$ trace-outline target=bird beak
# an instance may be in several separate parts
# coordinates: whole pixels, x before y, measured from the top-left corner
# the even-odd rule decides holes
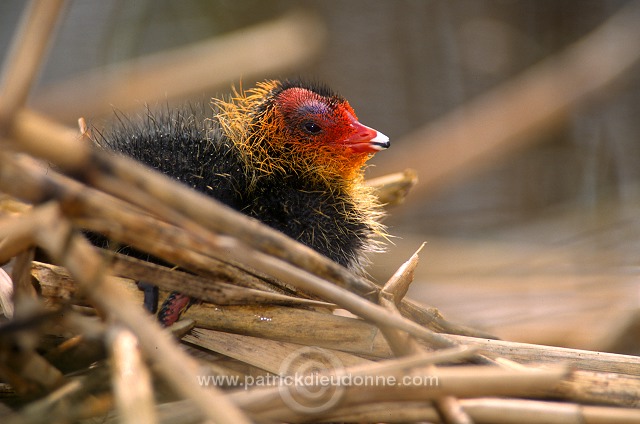
[[[343,142],[355,152],[364,153],[374,153],[388,148],[390,144],[389,138],[380,132],[364,125],[359,122],[352,116],[350,116],[351,120],[350,124],[353,129],[353,133]]]

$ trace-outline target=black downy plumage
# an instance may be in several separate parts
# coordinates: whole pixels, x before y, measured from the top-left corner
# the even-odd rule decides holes
[[[365,252],[376,249],[375,236],[384,233],[379,220],[379,207],[370,191],[363,183],[364,164],[375,152],[388,147],[388,139],[380,133],[359,123],[347,101],[324,87],[297,81],[291,82],[268,81],[247,92],[237,93],[230,101],[214,100],[212,110],[203,105],[174,110],[149,111],[142,119],[130,119],[120,116],[116,124],[99,134],[95,141],[101,147],[129,156],[278,230],[352,270],[361,271]],[[166,325],[176,320],[180,310],[188,304],[175,293],[161,309],[160,320]]]

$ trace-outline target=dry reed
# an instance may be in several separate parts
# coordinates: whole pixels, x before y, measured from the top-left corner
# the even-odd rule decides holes
[[[9,263],[11,275],[0,274],[0,304],[7,318],[0,326],[0,415],[5,423],[67,422],[100,418],[105,422],[230,422],[421,422],[561,422],[630,423],[640,420],[640,360],[635,357],[493,340],[482,332],[446,321],[435,308],[422,306],[405,297],[420,257],[417,251],[382,287],[341,267],[292,240],[134,162],[94,150],[82,136],[23,107],[46,48],[46,44],[63,4],[55,1],[34,2],[17,38],[0,90],[0,132],[3,149],[0,153],[0,263]],[[164,330],[142,309],[140,295],[132,280],[151,281],[164,291],[178,290],[205,301],[192,307],[179,327]],[[79,228],[94,230],[180,267],[172,269],[101,251],[89,243]],[[397,204],[415,182],[415,175],[409,171],[372,182],[384,203]],[[46,253],[46,262],[35,260],[35,246]]]

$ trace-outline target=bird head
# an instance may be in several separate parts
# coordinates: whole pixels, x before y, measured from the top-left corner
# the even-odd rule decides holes
[[[364,163],[375,153],[389,147],[389,139],[383,134],[359,122],[353,109],[345,99],[322,86],[295,81],[266,81],[245,92],[237,92],[229,102],[217,101],[218,117],[224,132],[243,152],[246,157],[265,174],[277,172],[302,175],[306,178],[326,180],[333,183],[337,180],[351,181],[362,176]]]

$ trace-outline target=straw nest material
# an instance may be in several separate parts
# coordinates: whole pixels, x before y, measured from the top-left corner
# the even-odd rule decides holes
[[[0,415],[3,423],[96,422],[154,423],[247,422],[519,422],[574,422],[607,423],[640,422],[640,361],[637,357],[499,341],[479,331],[447,321],[436,308],[420,305],[405,296],[418,260],[418,251],[382,286],[355,275],[283,235],[126,158],[91,149],[84,127],[80,136],[23,107],[61,3],[53,0],[36,3],[16,47],[0,93],[0,136],[4,139],[0,157],[0,299],[4,318],[0,324]],[[173,328],[163,329],[142,307],[141,294],[134,281],[155,283],[163,292],[176,290],[201,300]],[[93,230],[177,266],[172,269],[95,248],[80,229]],[[372,182],[384,204],[399,201],[416,180],[409,170]]]

